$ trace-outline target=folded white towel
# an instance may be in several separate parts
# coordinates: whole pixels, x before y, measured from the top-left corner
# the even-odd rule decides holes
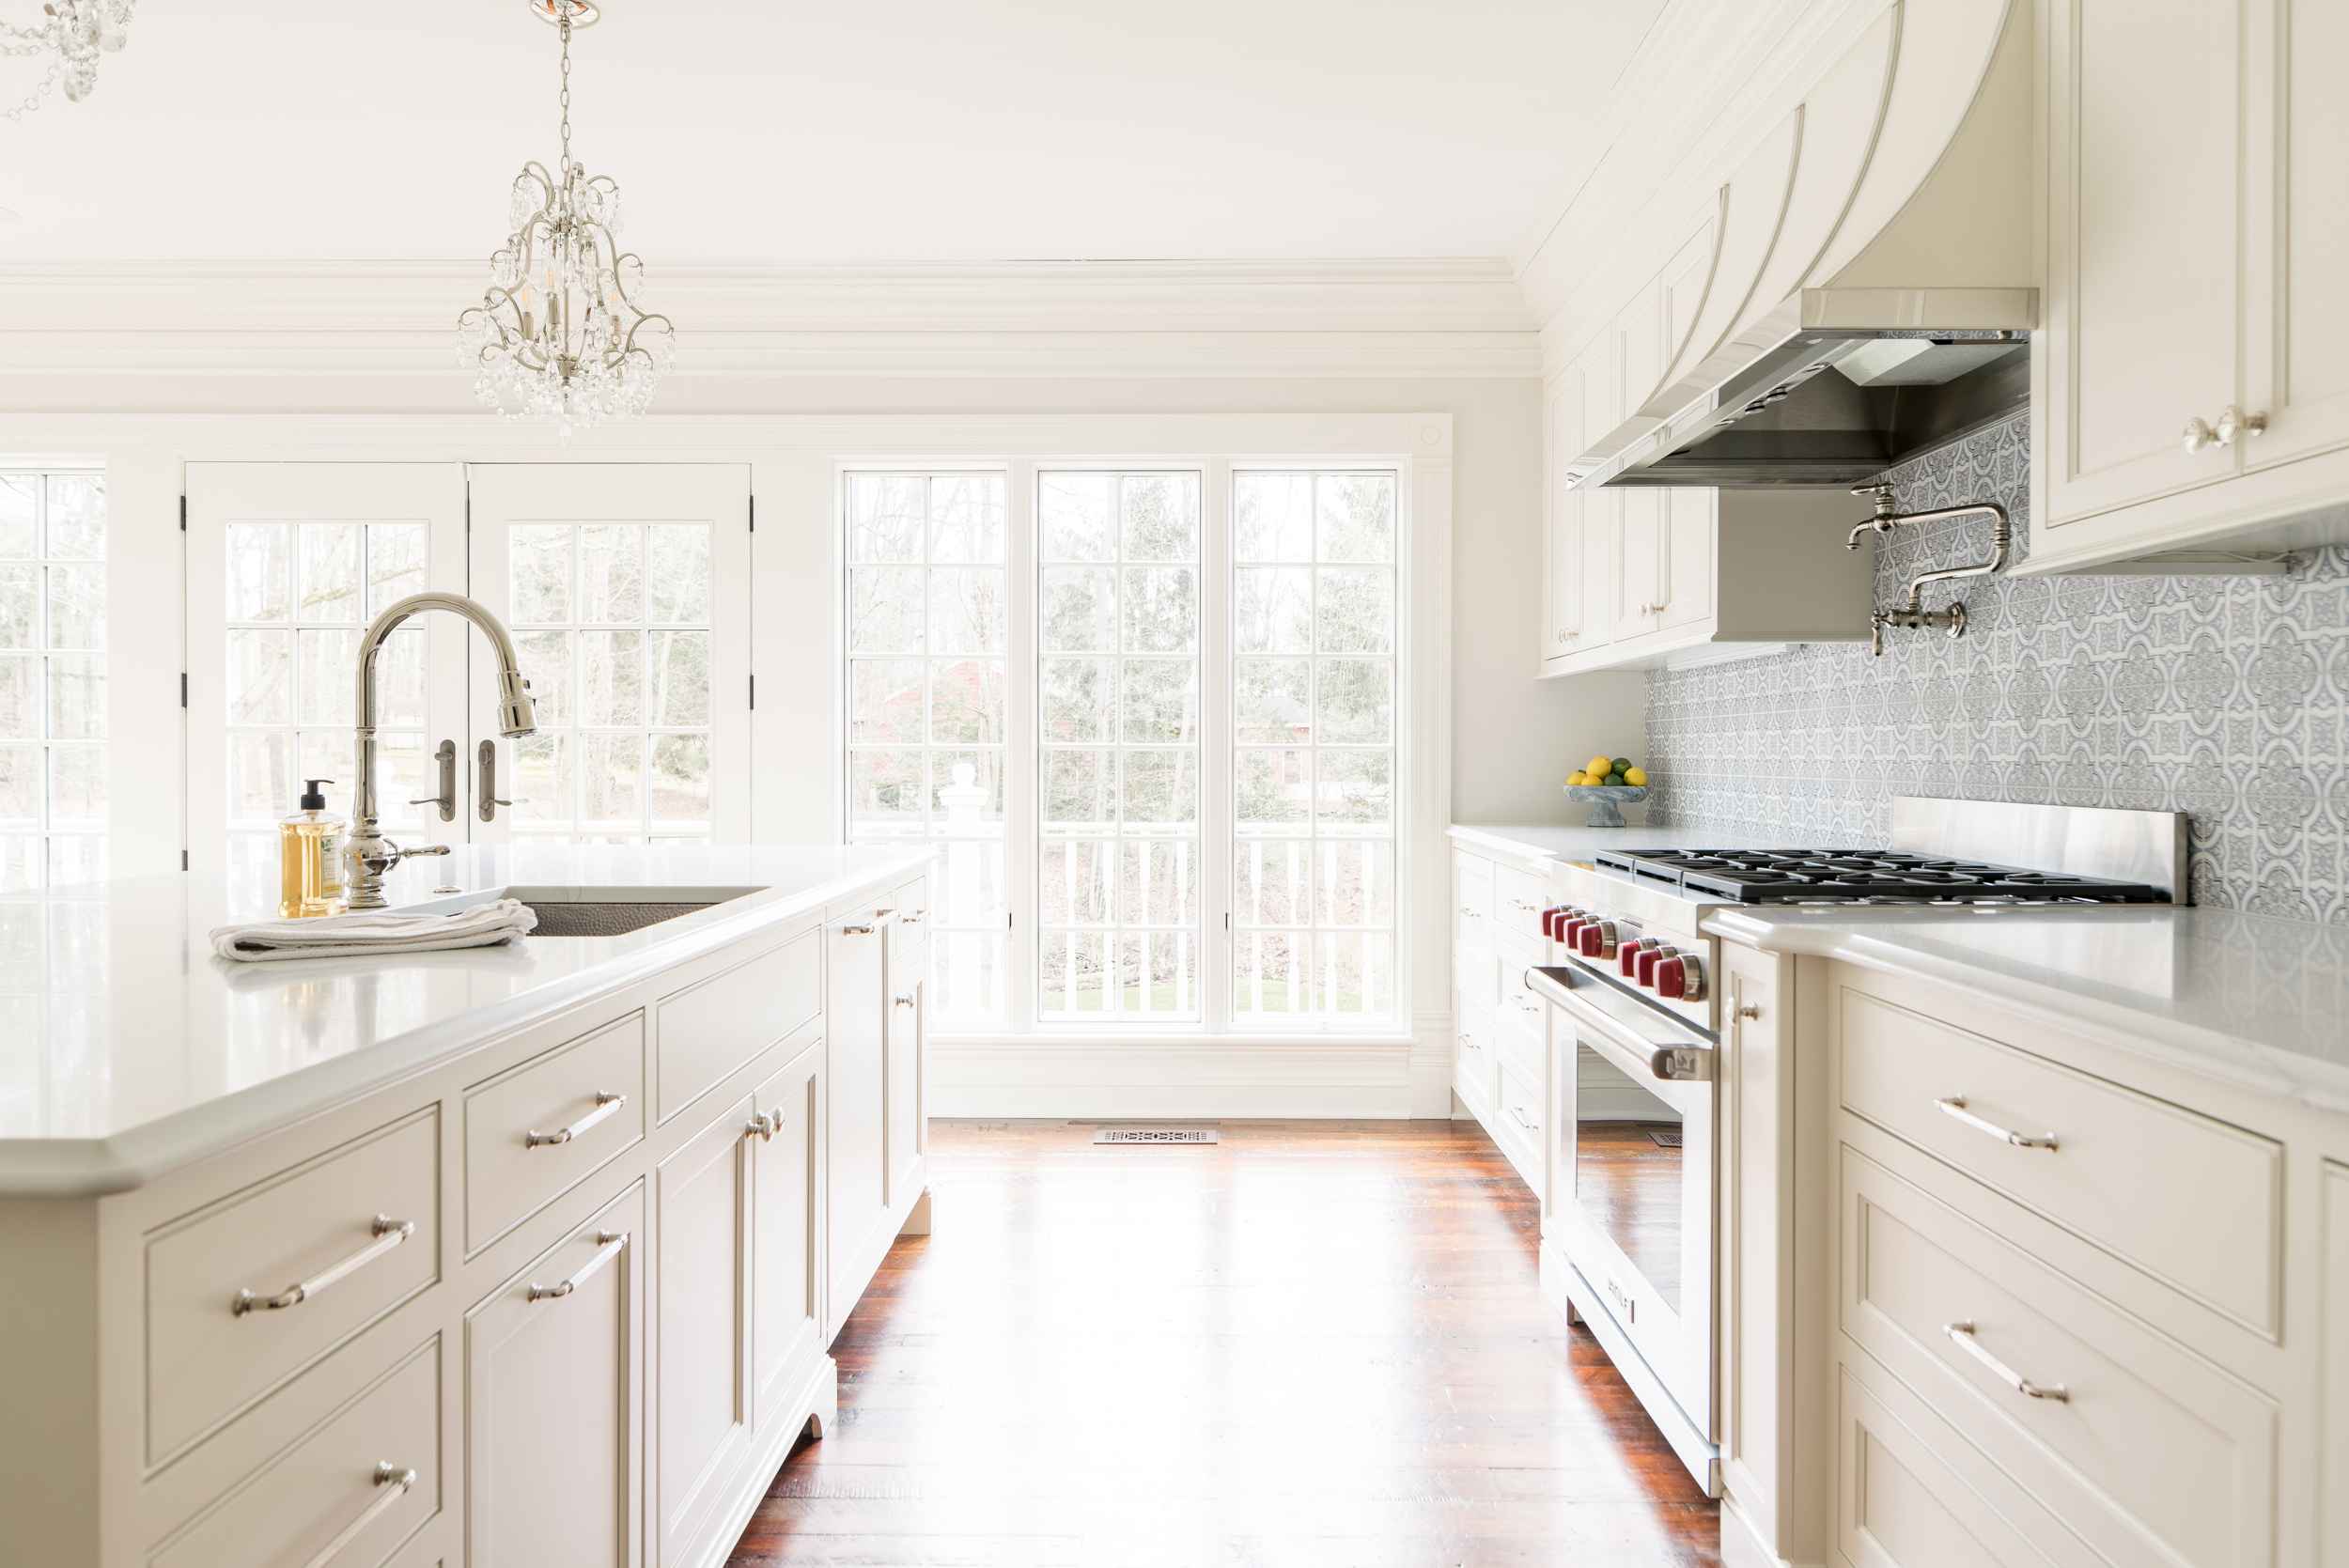
[[[446,915],[366,913],[229,925],[212,930],[210,938],[219,957],[239,961],[400,955],[484,946],[517,940],[537,927],[537,915],[525,905],[510,897]]]

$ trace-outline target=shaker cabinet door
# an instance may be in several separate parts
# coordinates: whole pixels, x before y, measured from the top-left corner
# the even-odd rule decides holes
[[[2264,118],[2276,137],[2272,157],[2262,157],[2255,140],[2248,164],[2254,178],[2247,201],[2248,316],[2246,412],[2265,419],[2266,428],[2242,444],[2246,468],[2267,468],[2349,445],[2349,293],[2341,287],[2349,266],[2349,98],[2339,89],[2342,64],[2349,59],[2349,9],[2335,0],[2270,0],[2274,31],[2255,38],[2247,103],[2274,108]]]
[[[827,1157],[830,1280],[827,1322],[834,1331],[855,1304],[868,1280],[880,1243],[875,1233],[887,1220],[884,1056],[886,1029],[885,956],[889,921],[884,914],[834,922],[829,932],[830,964],[827,995]]]
[[[2275,0],[2059,0],[2051,16],[2046,404],[2042,427],[2046,481],[2044,526],[2055,531],[2078,519],[2232,476],[2242,449],[2212,439],[2190,449],[2185,436],[2191,419],[2214,427],[2241,393],[2237,373],[2244,279],[2239,258],[2245,11]]]
[[[474,1565],[559,1563],[568,1568],[637,1568],[642,1562],[643,1431],[646,1301],[644,1258],[645,1192],[641,1182],[474,1309],[466,1317],[466,1560]]]
[[[793,1381],[821,1354],[821,1188],[824,1046],[818,1038],[754,1093],[754,1118],[763,1130],[752,1152],[753,1275],[752,1323],[754,1421],[762,1434],[788,1406]]]
[[[710,1527],[749,1436],[748,1333],[751,1098],[737,1101],[660,1166],[653,1179],[659,1238],[656,1345],[657,1424],[655,1456],[661,1560],[664,1567],[695,1560],[694,1545]]]

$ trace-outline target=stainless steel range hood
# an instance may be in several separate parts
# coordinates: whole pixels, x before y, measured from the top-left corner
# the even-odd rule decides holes
[[[1674,260],[1660,368],[1654,385],[1626,385],[1563,465],[1570,484],[1844,487],[2029,405],[2029,338],[2039,314],[2031,241],[2031,8],[2026,0],[1895,0],[1771,132],[1755,139],[1703,214],[1710,264],[1701,272]],[[1703,280],[1694,307],[1680,304],[1689,275]],[[1646,299],[1645,292],[1610,327],[1615,338]],[[1627,381],[1631,357],[1617,351],[1611,372]]]
[[[2028,407],[2030,384],[2028,334],[2020,330],[1932,333],[1812,330],[1797,333],[1748,365],[1701,404],[1665,426],[1664,433],[1604,482],[1616,485],[1777,486],[1848,486]]]

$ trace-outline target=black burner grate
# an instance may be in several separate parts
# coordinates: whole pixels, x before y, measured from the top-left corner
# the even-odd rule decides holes
[[[1603,851],[1595,856],[1596,864],[1669,885],[1690,894],[1744,903],[1852,902],[1866,899],[1891,902],[2168,903],[2165,893],[2152,886],[1887,850],[1837,848],[1750,850],[1670,849]]]

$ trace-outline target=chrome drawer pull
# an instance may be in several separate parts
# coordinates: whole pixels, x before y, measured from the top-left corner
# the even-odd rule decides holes
[[[1937,1098],[1936,1105],[1944,1113],[1964,1124],[2013,1146],[2056,1152],[2060,1144],[2053,1134],[2034,1136],[2015,1131],[1993,1123],[1972,1113],[1968,1110],[1968,1099],[1962,1095]]]
[[[533,1302],[567,1296],[590,1279],[623,1250],[629,1242],[629,1233],[599,1233],[596,1238],[600,1250],[576,1272],[552,1287],[543,1287],[534,1282],[527,1287],[527,1299]]]
[[[896,996],[894,1000],[896,1006],[907,1008],[913,1008],[916,1004],[916,998],[911,994],[903,994]]]
[[[380,1461],[373,1471],[373,1483],[380,1493],[366,1509],[305,1563],[304,1568],[324,1568],[349,1545],[406,1495],[418,1481],[418,1470]]]
[[[1943,1330],[1950,1340],[2013,1389],[2030,1398],[2061,1403],[2068,1402],[2068,1392],[2063,1385],[2041,1385],[2025,1378],[1983,1348],[1976,1339],[1976,1325],[1968,1319],[1946,1324]]]
[[[534,1130],[526,1133],[526,1147],[559,1145],[569,1142],[617,1112],[627,1102],[628,1095],[599,1092],[595,1096],[596,1109],[573,1123],[552,1133],[543,1133]]]
[[[780,1112],[755,1113],[745,1126],[746,1136],[755,1136],[766,1141],[770,1141],[782,1128],[782,1118]]]
[[[921,923],[926,911],[923,909],[916,909],[911,911],[901,913],[897,918],[900,924],[917,924]]]
[[[1539,1133],[1539,1126],[1527,1118],[1517,1106],[1512,1104],[1507,1107],[1510,1115],[1527,1131]]]
[[[861,923],[843,924],[839,929],[843,936],[870,936],[877,928],[873,924]]]
[[[405,1242],[415,1232],[414,1220],[396,1220],[378,1213],[370,1224],[370,1234],[377,1238],[318,1274],[264,1298],[250,1290],[240,1290],[232,1303],[232,1315],[241,1316],[256,1311],[277,1311],[295,1307]]]

